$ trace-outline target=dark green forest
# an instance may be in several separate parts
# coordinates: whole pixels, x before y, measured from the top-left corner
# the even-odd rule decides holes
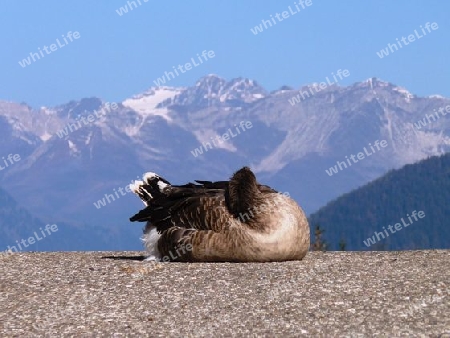
[[[345,242],[345,250],[401,250],[424,249],[450,249],[450,153],[440,156],[432,157],[414,164],[405,166],[400,169],[390,171],[382,177],[336,199],[310,216],[309,220],[312,231],[312,242],[314,242],[314,230],[318,224],[324,231],[322,237],[327,246],[327,250],[339,250]],[[380,233],[386,230],[389,236],[385,235],[385,239],[379,234],[375,244],[367,246],[364,242],[376,232]],[[401,218],[410,225],[392,233],[387,230],[389,225],[393,226],[397,223],[402,223]],[[411,216],[412,224],[408,219],[407,215],[411,215],[414,210],[423,212],[425,216],[416,221]]]

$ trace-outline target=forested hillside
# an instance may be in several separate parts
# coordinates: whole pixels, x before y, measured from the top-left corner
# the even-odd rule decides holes
[[[391,171],[382,177],[331,202],[310,216],[310,224],[313,229],[318,223],[325,231],[323,236],[329,245],[328,250],[339,250],[339,242],[344,239],[346,246],[346,250],[406,250],[411,249],[450,248],[450,153],[437,157],[433,157],[411,165],[407,165],[398,170]],[[422,218],[416,216],[422,210]]]

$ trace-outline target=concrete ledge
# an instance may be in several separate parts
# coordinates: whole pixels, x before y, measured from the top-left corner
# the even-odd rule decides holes
[[[140,261],[140,252],[35,253],[1,254],[0,262],[0,336],[109,336],[115,333],[119,336],[202,337],[222,336],[315,337],[417,336],[450,337],[450,250],[440,251],[369,252],[345,252],[309,253],[303,261],[279,263],[247,264],[172,263],[158,264]]]

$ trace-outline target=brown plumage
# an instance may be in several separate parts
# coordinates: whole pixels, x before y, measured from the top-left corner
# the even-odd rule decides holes
[[[230,181],[209,182],[205,181],[178,186],[171,185],[167,180],[153,173],[144,174],[144,181],[136,182],[131,188],[144,202],[147,206],[129,220],[147,222],[144,232],[143,240],[149,254],[149,259],[168,261],[204,261],[255,262],[294,260],[302,259],[308,251],[310,242],[309,226],[305,214],[295,201],[283,194],[279,193],[267,186],[258,184],[255,176],[247,166],[233,174]]]

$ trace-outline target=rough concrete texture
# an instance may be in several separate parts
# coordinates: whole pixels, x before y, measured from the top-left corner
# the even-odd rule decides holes
[[[156,263],[140,261],[140,252],[32,253],[1,254],[0,259],[0,337],[57,336],[98,337],[102,336],[199,337],[375,337],[450,337],[450,251],[410,251],[405,252],[345,252],[309,253],[303,261],[249,264],[215,263]]]

